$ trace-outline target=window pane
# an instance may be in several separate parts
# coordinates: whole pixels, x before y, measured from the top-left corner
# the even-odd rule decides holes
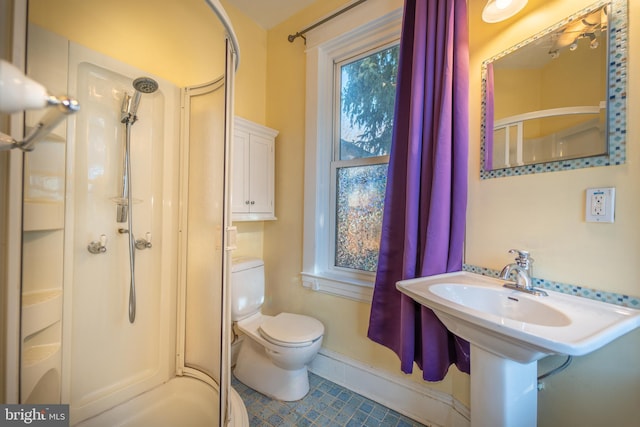
[[[340,66],[340,139],[339,156],[340,160],[388,155],[390,150],[395,101],[398,58],[398,44],[349,63]]]
[[[387,164],[379,164],[366,166],[344,167],[337,169],[336,230],[336,241],[335,266],[371,272],[376,272],[381,229],[387,170]]]

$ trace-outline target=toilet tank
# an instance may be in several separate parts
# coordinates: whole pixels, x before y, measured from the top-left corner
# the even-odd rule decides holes
[[[264,301],[264,291],[265,287],[264,276],[264,264],[261,259],[253,258],[235,258],[232,263],[231,282],[231,313],[232,321],[236,321],[241,320],[255,313],[259,312]]]

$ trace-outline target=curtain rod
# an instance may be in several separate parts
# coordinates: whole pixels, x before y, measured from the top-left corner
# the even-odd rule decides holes
[[[294,42],[296,38],[301,37],[305,40],[306,44],[306,39],[304,36],[305,33],[331,20],[353,8],[358,5],[367,1],[368,0],[358,0],[338,11],[333,14],[298,32],[294,34],[288,35],[288,41],[292,43]]]

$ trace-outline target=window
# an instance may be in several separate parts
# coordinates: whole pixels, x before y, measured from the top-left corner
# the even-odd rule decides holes
[[[335,37],[335,28],[325,28],[325,34],[314,33],[307,40],[307,98],[305,180],[305,227],[302,284],[316,290],[370,302],[377,263],[389,150],[391,144],[401,18],[401,10],[391,10],[381,14],[377,20],[362,16],[362,24],[347,32]],[[351,17],[344,22],[357,23],[358,19]]]
[[[336,208],[331,212],[335,239],[329,247],[333,251],[334,267],[348,270],[372,273],[376,272],[389,151],[391,144],[399,47],[397,43],[389,47],[385,47],[336,64],[334,74],[336,81],[334,95],[335,120],[334,125],[332,173],[335,182],[331,187],[331,199]]]

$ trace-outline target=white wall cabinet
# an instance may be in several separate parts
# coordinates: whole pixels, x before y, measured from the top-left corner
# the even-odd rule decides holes
[[[232,220],[237,221],[252,221],[275,220],[274,199],[274,169],[275,141],[278,131],[277,131],[236,116],[234,130],[232,184]]]

